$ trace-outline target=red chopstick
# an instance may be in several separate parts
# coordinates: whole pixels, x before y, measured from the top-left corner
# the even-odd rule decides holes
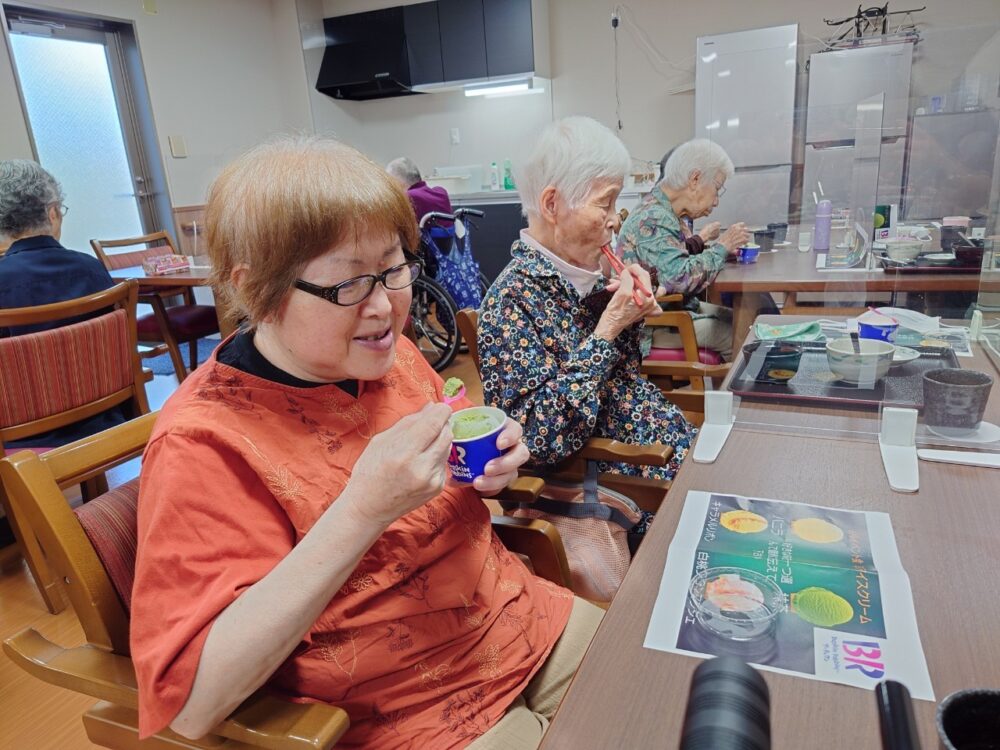
[[[645,286],[637,275],[633,271],[629,271],[633,279],[634,287],[632,294],[632,298],[637,306],[642,307],[645,305],[643,298],[652,296],[650,292]],[[614,253],[607,243],[601,249],[614,270],[621,276],[627,269],[623,262]]]

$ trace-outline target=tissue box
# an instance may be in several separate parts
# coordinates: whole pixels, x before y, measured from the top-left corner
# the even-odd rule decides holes
[[[149,275],[163,275],[188,270],[190,266],[187,257],[183,255],[169,254],[168,255],[156,256],[145,259],[142,263],[143,270]]]

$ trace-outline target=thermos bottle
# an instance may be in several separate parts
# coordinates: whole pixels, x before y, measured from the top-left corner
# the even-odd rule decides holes
[[[832,214],[832,205],[830,200],[823,199],[818,204],[815,219],[815,223],[813,239],[813,250],[818,251],[825,252],[829,251],[830,245],[831,222]]]

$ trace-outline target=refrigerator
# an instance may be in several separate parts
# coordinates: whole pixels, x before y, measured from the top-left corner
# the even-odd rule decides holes
[[[812,54],[809,59],[808,92],[801,206],[803,221],[812,221],[815,216],[816,201],[830,199],[834,208],[850,208],[855,134],[859,103],[879,94],[883,95],[882,131],[877,202],[881,204],[902,204],[904,159],[907,151],[907,129],[913,46],[909,41],[874,46],[831,50]]]
[[[708,220],[720,221],[724,226],[740,220],[755,225],[788,221],[789,192],[792,171],[798,25],[790,25],[699,37],[696,44],[695,138],[709,138],[723,147],[734,163],[735,173],[726,183],[726,192]]]

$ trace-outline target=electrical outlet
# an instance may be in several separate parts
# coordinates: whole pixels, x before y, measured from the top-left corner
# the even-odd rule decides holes
[[[459,129],[456,127],[450,129],[450,141],[451,145],[460,145],[461,141],[460,133]]]

